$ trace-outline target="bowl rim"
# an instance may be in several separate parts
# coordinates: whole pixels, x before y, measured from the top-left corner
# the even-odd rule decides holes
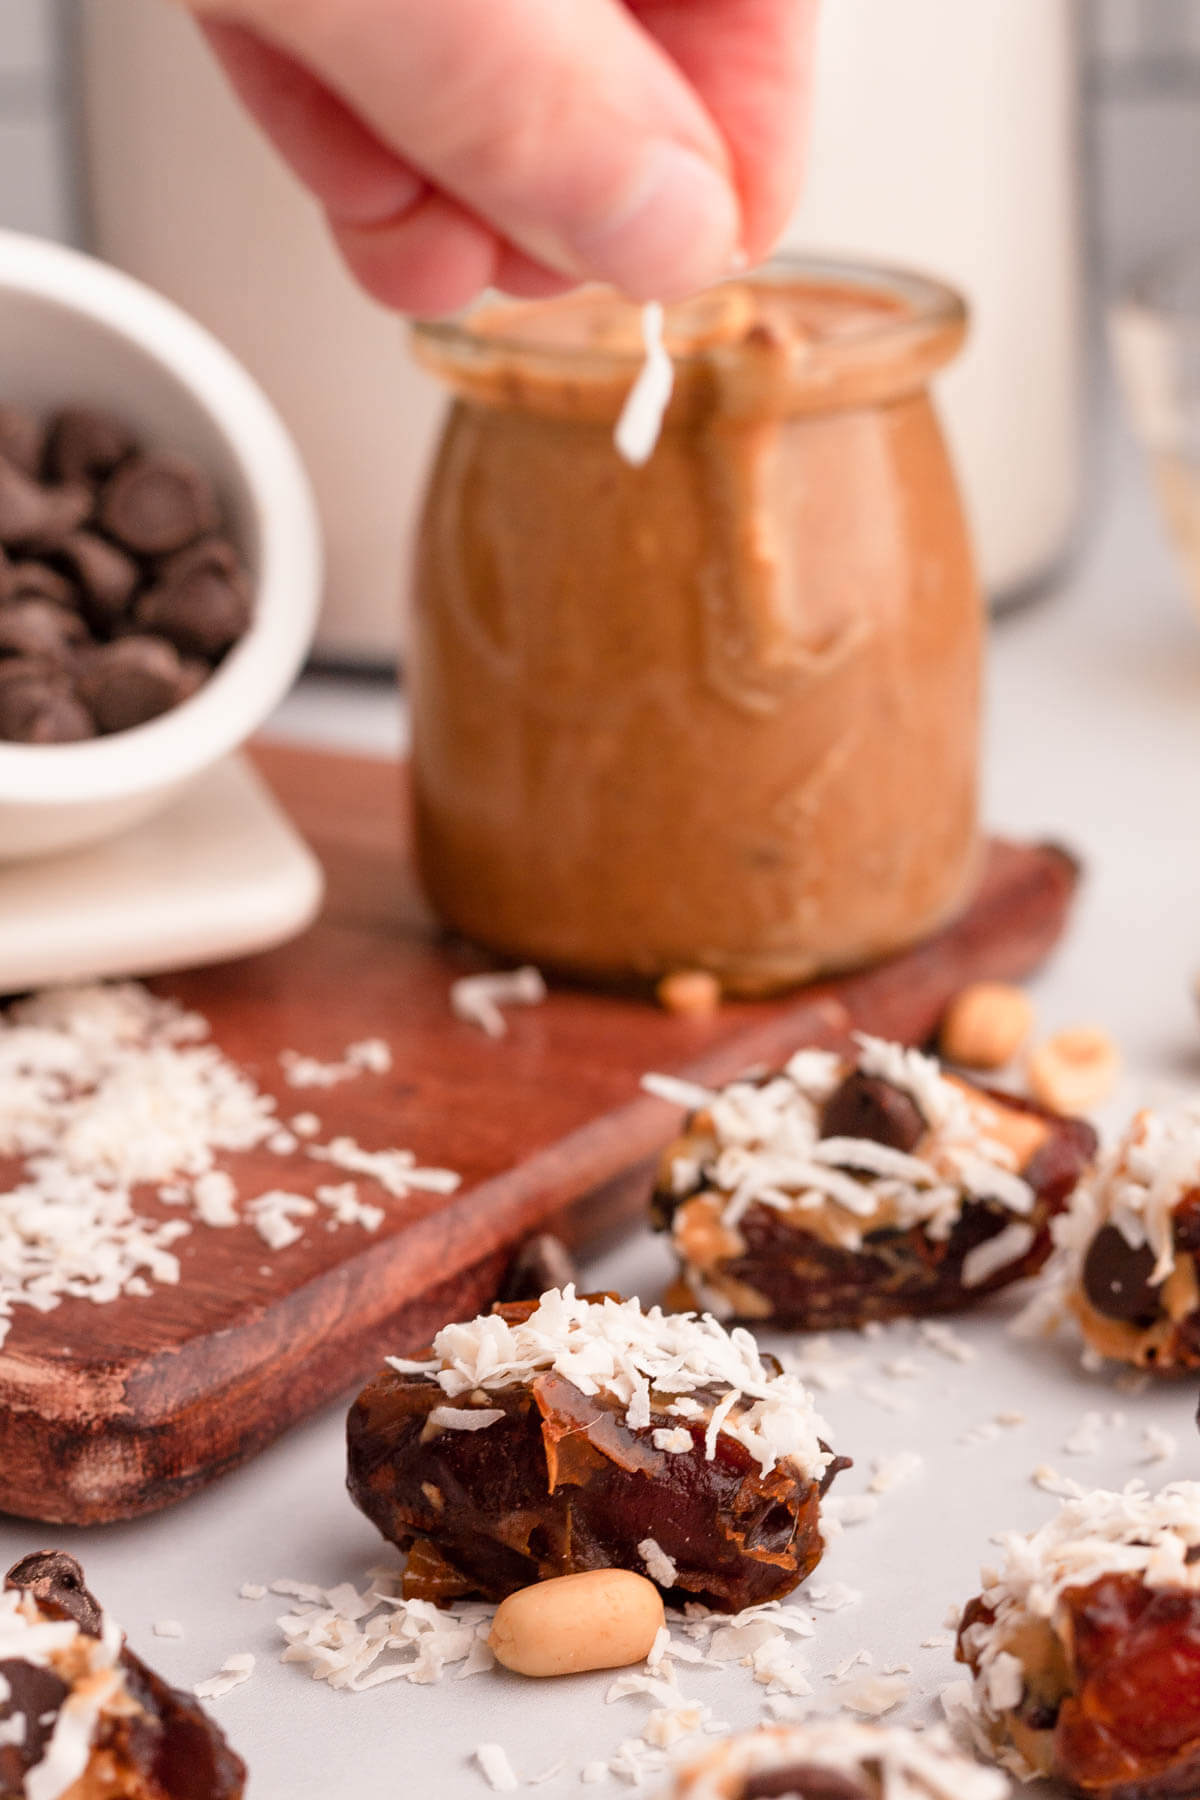
[[[10,806],[82,805],[131,797],[180,784],[238,746],[276,708],[305,660],[315,632],[322,585],[323,551],[315,498],[297,449],[276,410],[252,376],[210,332],[179,307],[136,279],[81,251],[0,229],[0,296],[13,291],[98,322],[162,368],[218,430],[241,472],[255,520],[260,555],[254,614],[250,630],[195,696],[145,725],[79,743],[29,746],[0,741],[0,804]]]

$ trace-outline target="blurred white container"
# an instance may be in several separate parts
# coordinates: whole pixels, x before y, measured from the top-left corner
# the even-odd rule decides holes
[[[1086,347],[1082,292],[1083,220],[1079,158],[1078,14],[1073,0],[830,0],[822,7],[811,154],[803,198],[786,240],[790,247],[829,249],[928,268],[966,294],[973,314],[969,345],[936,388],[964,483],[984,584],[994,598],[1020,593],[1051,571],[1069,542],[1079,497]]]
[[[1026,587],[1052,567],[1068,542],[1077,497],[1082,349],[1073,0],[829,0],[823,11],[815,133],[806,196],[788,243],[929,268],[967,292],[976,322],[972,346],[941,390],[990,593],[1008,594]],[[378,661],[395,652],[408,549],[441,404],[431,384],[408,360],[399,325],[356,292],[329,249],[319,216],[242,117],[181,10],[154,0],[82,0],[91,206],[98,251],[188,306],[256,373],[298,439],[318,492],[328,548],[328,583],[319,646],[327,656]]]

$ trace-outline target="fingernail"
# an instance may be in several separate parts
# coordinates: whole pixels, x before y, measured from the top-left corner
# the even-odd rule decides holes
[[[612,283],[634,300],[679,298],[725,275],[741,238],[740,210],[730,184],[706,159],[674,142],[662,141],[651,145],[625,204],[601,223],[572,231],[571,248],[592,277]]]

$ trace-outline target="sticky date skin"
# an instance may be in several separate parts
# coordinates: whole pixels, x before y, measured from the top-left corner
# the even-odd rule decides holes
[[[1200,1594],[1180,1589],[1148,1589],[1137,1575],[1113,1574],[1063,1595],[1062,1604],[1069,1620],[1062,1634],[1069,1650],[1069,1690],[1054,1719],[1044,1721],[1053,1733],[1053,1776],[1081,1800],[1183,1800],[1200,1792]],[[987,1613],[975,1602],[964,1616],[964,1628]]]
[[[479,1431],[443,1430],[421,1441],[428,1414],[447,1399],[434,1380],[386,1370],[371,1383],[352,1407],[348,1424],[349,1494],[386,1537],[409,1554],[404,1591],[411,1597],[445,1600],[469,1593],[496,1599],[540,1579],[607,1566],[645,1571],[636,1545],[651,1536],[678,1568],[677,1596],[730,1612],[787,1594],[810,1573],[824,1551],[818,1523],[819,1487],[785,1464],[765,1475],[743,1446],[721,1433],[711,1460],[704,1456],[704,1423],[690,1424],[695,1448],[678,1454],[654,1449],[651,1430],[678,1427],[682,1421],[655,1409],[648,1430],[632,1431],[624,1421],[624,1408],[609,1395],[589,1396],[552,1371],[519,1386],[477,1398],[503,1411],[504,1418]]]
[[[737,1226],[745,1250],[721,1261],[718,1272],[760,1296],[770,1310],[765,1315],[773,1324],[815,1330],[858,1327],[869,1321],[960,1311],[1016,1280],[1037,1273],[1051,1252],[1050,1221],[1064,1206],[1095,1155],[1097,1136],[1085,1121],[1057,1117],[1032,1104],[1003,1095],[1005,1106],[1046,1119],[1052,1129],[1021,1172],[1035,1191],[1036,1205],[1026,1220],[1036,1233],[1027,1252],[975,1286],[964,1285],[963,1266],[969,1252],[998,1234],[1017,1217],[998,1203],[969,1199],[947,1238],[938,1240],[921,1226],[868,1233],[859,1251],[828,1244],[775,1209],[757,1204],[748,1209]],[[675,1213],[694,1195],[673,1197],[660,1187],[651,1206],[653,1223],[669,1229]]]

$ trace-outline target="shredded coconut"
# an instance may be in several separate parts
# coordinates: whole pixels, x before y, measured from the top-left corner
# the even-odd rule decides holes
[[[255,1665],[255,1657],[250,1652],[232,1654],[225,1660],[217,1674],[196,1684],[193,1691],[198,1699],[219,1699],[250,1679]]]
[[[890,1456],[875,1458],[872,1465],[873,1471],[869,1486],[870,1493],[885,1494],[915,1476],[924,1467],[924,1460],[920,1454],[913,1451],[901,1451]]]
[[[377,1229],[384,1215],[341,1185],[310,1196],[273,1189],[240,1207],[235,1183],[216,1158],[262,1146],[275,1155],[290,1155],[320,1127],[314,1115],[297,1115],[295,1133],[281,1130],[272,1099],[210,1043],[206,1020],[132,981],[54,989],[13,1005],[0,1014],[0,1154],[21,1161],[20,1175],[0,1199],[0,1343],[20,1304],[47,1312],[69,1297],[105,1304],[123,1295],[146,1297],[156,1284],[177,1284],[181,1268],[174,1246],[197,1225],[221,1230],[249,1221],[273,1250],[287,1249],[303,1235],[297,1222],[328,1206],[331,1225]],[[399,1198],[418,1188],[450,1193],[459,1179],[448,1170],[420,1169],[408,1150],[364,1151],[348,1138],[326,1145],[308,1142],[307,1155],[368,1176]],[[346,1066],[383,1071],[391,1056],[382,1040],[366,1039],[346,1049]],[[133,1196],[139,1186],[188,1216],[163,1219],[140,1214]]]
[[[1150,1590],[1175,1589],[1200,1593],[1200,1562],[1188,1558],[1200,1542],[1200,1483],[1179,1481],[1153,1494],[1136,1481],[1120,1492],[1074,1489],[1051,1520],[1031,1534],[1005,1533],[995,1540],[1003,1552],[999,1566],[983,1568],[981,1598],[988,1615],[969,1626],[963,1640],[979,1666],[970,1697],[976,1720],[992,1721],[1018,1703],[1024,1685],[1017,1686],[1018,1661],[1009,1649],[1033,1621],[1053,1622],[1066,1590],[1087,1587],[1108,1574],[1134,1575]]]
[[[1171,1460],[1176,1455],[1178,1447],[1177,1439],[1170,1433],[1157,1426],[1151,1425],[1144,1428],[1141,1435],[1144,1449],[1143,1462],[1152,1463]]]
[[[614,442],[620,456],[631,466],[640,468],[649,461],[658,443],[663,421],[674,388],[674,368],[663,341],[664,313],[660,303],[650,302],[642,308],[642,329],[646,357],[625,402],[614,432]]]
[[[727,1741],[685,1772],[679,1781],[679,1800],[725,1800],[729,1794],[750,1785],[751,1777],[768,1777],[772,1771],[802,1766],[823,1770],[879,1794],[880,1800],[1007,1800],[1010,1784],[997,1770],[981,1767],[958,1753],[943,1727],[916,1732],[896,1726],[885,1727],[834,1717],[749,1732]],[[863,1683],[864,1693],[871,1683],[881,1696],[890,1691],[885,1685],[891,1678],[876,1676]]]
[[[477,1390],[501,1391],[551,1368],[585,1394],[610,1393],[624,1406],[631,1427],[649,1423],[648,1395],[652,1389],[667,1403],[700,1391],[723,1390],[707,1421],[705,1453],[711,1460],[721,1431],[742,1444],[766,1472],[782,1461],[791,1461],[810,1479],[819,1479],[832,1459],[819,1440],[828,1431],[815,1412],[809,1392],[793,1374],[774,1374],[763,1365],[755,1339],[743,1328],[729,1332],[709,1315],[665,1314],[656,1306],[644,1312],[639,1301],[584,1301],[570,1287],[547,1292],[527,1319],[515,1325],[494,1313],[445,1327],[435,1336],[432,1362],[387,1359],[398,1372],[424,1374],[436,1380],[450,1399]]]
[[[460,978],[451,985],[450,1000],[452,1012],[462,1021],[477,1027],[490,1037],[498,1039],[506,1035],[508,1029],[502,1008],[511,1005],[533,1006],[543,1003],[547,994],[546,984],[539,971],[530,965],[512,971],[485,973]]]
[[[720,1198],[722,1226],[733,1232],[752,1205],[784,1212],[801,1229],[808,1214],[820,1213],[840,1246],[856,1251],[873,1229],[922,1227],[938,1242],[948,1237],[968,1200],[989,1200],[1017,1216],[993,1239],[969,1252],[964,1271],[968,1285],[979,1285],[1022,1256],[1035,1239],[1026,1218],[1036,1203],[1032,1189],[1014,1168],[1014,1151],[989,1139],[968,1088],[944,1076],[935,1060],[903,1046],[859,1035],[856,1067],[886,1080],[911,1095],[925,1122],[925,1132],[912,1154],[863,1138],[821,1137],[821,1110],[850,1068],[832,1052],[806,1049],[793,1056],[782,1071],[761,1081],[741,1079],[712,1094],[672,1077],[646,1076],[645,1089],[693,1110],[688,1129],[669,1159],[668,1181],[682,1199],[710,1190]],[[695,1288],[704,1272],[688,1267]]]
[[[479,1743],[474,1752],[475,1759],[492,1789],[507,1792],[515,1791],[519,1784],[506,1751],[497,1743]]]
[[[637,1544],[637,1549],[649,1578],[665,1589],[673,1587],[677,1578],[677,1566],[673,1559],[663,1551],[654,1538],[648,1537]]]
[[[383,1075],[391,1071],[392,1059],[390,1048],[383,1039],[369,1038],[348,1045],[339,1061],[325,1062],[289,1049],[282,1052],[280,1062],[289,1085],[295,1088],[330,1088],[366,1072]]]
[[[155,1623],[153,1627],[154,1634],[160,1638],[173,1639],[181,1639],[184,1635],[183,1625],[177,1620],[166,1619]]]

